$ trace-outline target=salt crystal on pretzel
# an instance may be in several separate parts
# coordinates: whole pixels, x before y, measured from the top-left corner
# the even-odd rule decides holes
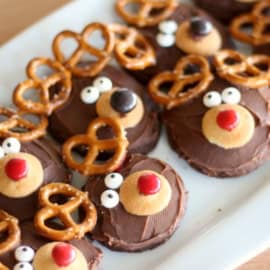
[[[178,4],[176,0],[123,0],[117,0],[116,5],[116,9],[118,13],[127,23],[135,25],[140,27],[151,26],[156,25],[170,16],[174,11]],[[128,6],[133,4],[139,7],[137,9],[134,13],[128,10]]]

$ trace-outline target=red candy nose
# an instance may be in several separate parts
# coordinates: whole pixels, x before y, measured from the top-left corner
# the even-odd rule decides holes
[[[18,181],[25,177],[27,174],[28,170],[27,161],[22,159],[16,158],[13,159],[9,160],[5,167],[5,171],[7,176],[12,180],[14,181]]]
[[[56,264],[60,267],[66,267],[70,265],[75,259],[76,257],[76,253],[73,247],[69,244],[63,243],[59,243],[53,248],[52,252],[52,256]]]
[[[225,110],[218,113],[216,121],[219,126],[219,127],[228,131],[232,131],[238,124],[239,120],[238,115],[235,110]]]
[[[147,174],[149,175],[144,175],[139,177],[138,182],[138,188],[140,193],[146,195],[152,195],[156,193],[160,190],[160,181],[158,177],[156,175],[152,174]]]

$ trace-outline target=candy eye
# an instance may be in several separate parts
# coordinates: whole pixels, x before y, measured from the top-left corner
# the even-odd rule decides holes
[[[119,196],[117,192],[113,190],[105,190],[101,195],[101,204],[106,208],[110,209],[116,207],[119,203]]]
[[[117,173],[111,173],[106,176],[104,180],[105,182],[106,187],[112,189],[116,189],[120,187],[123,181],[123,176],[121,174]]]
[[[162,47],[170,47],[174,45],[176,40],[175,41],[175,36],[171,34],[166,34],[160,33],[156,36],[156,40],[158,44]]]
[[[101,92],[106,92],[111,90],[113,86],[112,81],[107,77],[98,77],[98,78],[94,80],[93,85],[95,87]]]
[[[239,90],[237,88],[233,87],[229,87],[224,90],[223,89],[222,95],[222,99],[224,103],[229,104],[238,104],[240,102],[241,98],[241,94]]]
[[[207,107],[209,108],[214,107],[220,105],[222,101],[221,96],[217,91],[211,91],[207,93],[206,93],[203,98],[203,104]]]
[[[32,265],[26,262],[23,262],[16,264],[13,269],[14,270],[33,270],[33,269]]]
[[[98,89],[97,88],[92,86],[88,86],[83,89],[80,94],[80,97],[83,103],[87,104],[91,104],[95,103],[98,99],[100,94]]]
[[[31,262],[33,259],[35,254],[34,251],[31,247],[27,246],[22,246],[18,247],[15,251],[15,257],[17,261],[24,262]]]
[[[8,138],[3,141],[2,146],[3,149],[6,154],[15,153],[16,153],[20,152],[21,146],[20,141],[15,138],[10,137],[12,138]]]
[[[173,34],[177,31],[178,25],[174,20],[166,20],[168,21],[164,21],[160,23],[158,27],[160,31],[161,32],[165,34]]]

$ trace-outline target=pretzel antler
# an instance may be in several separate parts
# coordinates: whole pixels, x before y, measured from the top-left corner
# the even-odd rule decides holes
[[[125,132],[119,120],[110,118],[98,118],[91,122],[87,130],[86,134],[81,135],[77,135],[68,139],[63,146],[63,158],[69,167],[85,175],[91,175],[102,174],[107,173],[113,171],[118,168],[121,163],[124,159],[127,151],[128,142],[125,136]],[[88,145],[88,152],[83,162],[78,162],[73,158],[72,154],[72,150],[81,145]],[[99,139],[97,133],[99,129],[106,126],[111,127],[115,135],[112,139]],[[98,163],[96,159],[100,153],[106,151],[113,151],[114,153],[112,157],[108,160],[102,163]]]
[[[146,38],[134,28],[125,26],[120,24],[110,24],[109,27],[111,31],[115,34],[116,41],[114,50],[115,56],[119,63],[126,68],[132,70],[142,70],[149,66],[154,65],[156,62],[155,52],[152,46]]]
[[[268,86],[270,81],[270,57],[265,55],[252,55],[247,57],[237,51],[226,49],[228,50],[223,50],[217,53],[214,58],[214,63],[218,72],[219,76],[235,84],[244,86],[256,89],[260,87]]]
[[[4,240],[0,242],[0,255],[5,253],[11,250],[16,247],[19,243],[21,234],[20,229],[18,223],[19,223],[17,219],[9,214],[2,210],[0,210],[0,233],[4,235],[7,234],[7,236]]]
[[[116,1],[116,9],[119,14],[127,23],[135,25],[140,27],[151,26],[156,25],[163,20],[164,20],[170,16],[178,5],[176,0],[121,0]],[[135,13],[128,10],[128,5],[132,4],[139,6],[135,12]]]
[[[75,75],[84,77],[93,76],[97,75],[107,64],[111,59],[111,54],[114,48],[115,42],[114,35],[105,24],[97,23],[93,23],[86,26],[81,34],[66,30],[60,33],[56,36],[53,42],[53,51],[56,59],[62,63],[68,69]],[[61,43],[66,39],[72,39],[76,41],[78,45],[76,49],[69,58],[66,58],[61,48]],[[96,31],[101,32],[102,36],[105,41],[105,45],[103,49],[100,49],[95,47],[89,43],[89,37]],[[95,57],[97,60],[85,64],[87,65],[80,65],[83,61],[83,55],[87,53]]]
[[[27,119],[23,117],[27,115],[32,115],[27,112],[21,111],[17,112],[13,110],[8,108],[0,107],[0,116],[6,119],[0,122],[0,138],[14,137],[22,141],[31,141],[45,135],[47,126],[48,126],[48,121],[46,117],[42,115],[34,115],[39,118],[39,123],[36,124]]]
[[[171,109],[182,104],[187,102],[198,95],[202,92],[205,91],[213,79],[213,75],[211,73],[210,67],[207,59],[201,56],[195,55],[190,55],[181,59],[176,65],[175,69],[172,71],[166,71],[159,74],[152,79],[149,84],[149,90],[150,94],[155,101],[161,104],[166,106],[167,109]],[[168,88],[166,94],[161,87],[166,84],[171,84],[172,86]],[[193,70],[191,72],[187,72],[188,68]]]
[[[230,30],[233,36],[237,39],[243,42],[248,43],[254,46],[264,45],[265,44],[270,43],[270,35],[269,31],[265,31],[270,27],[270,16],[263,11],[270,9],[270,0],[266,0],[264,1],[260,1],[256,4],[251,12],[246,14],[241,15],[235,18],[232,22],[230,26]],[[251,32],[244,31],[245,26],[251,26]]]
[[[71,90],[71,78],[70,74],[60,62],[55,61],[48,58],[35,58],[28,63],[27,70],[27,74],[29,79],[19,84],[16,88],[13,94],[13,100],[16,105],[21,109],[33,113],[50,115],[53,111],[61,106],[66,102],[69,97]],[[37,69],[42,66],[46,66],[52,69],[55,72],[41,79],[37,74]],[[33,89],[38,92],[40,99],[39,101],[34,101],[30,99],[26,99],[24,96],[26,92],[31,89]],[[50,95],[50,88],[57,84],[61,84],[61,88],[60,92],[55,95],[51,98]]]

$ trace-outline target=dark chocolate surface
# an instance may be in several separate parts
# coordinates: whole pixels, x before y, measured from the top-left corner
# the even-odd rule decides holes
[[[78,248],[82,252],[85,257],[87,261],[89,266],[89,270],[97,270],[100,262],[102,258],[102,252],[97,248],[92,245],[90,241],[85,238],[79,240],[73,240],[68,242]],[[42,246],[50,241],[36,234],[34,227],[32,222],[25,222],[20,225],[21,231],[21,241],[20,245],[26,245],[32,247],[36,251]],[[2,263],[11,269],[13,269],[14,265],[17,263],[14,257],[14,251],[16,250],[12,250],[0,256],[0,262]]]
[[[160,132],[160,127],[157,110],[148,96],[146,89],[134,79],[124,71],[108,65],[98,76],[104,76],[109,77],[112,81],[114,86],[127,88],[133,91],[141,97],[145,106],[145,113],[143,119],[135,127],[126,129],[129,142],[129,146],[128,151],[132,153],[148,153],[156,144],[158,140]],[[51,133],[58,141],[63,142],[68,138],[77,134],[84,134],[90,122],[97,117],[95,104],[84,104],[80,98],[80,93],[83,88],[92,84],[92,83],[95,78],[77,78],[73,77],[73,86],[71,96],[66,104],[61,108],[54,112],[50,118],[50,129]]]
[[[179,49],[176,45],[169,48],[164,48],[159,46],[156,40],[156,37],[159,31],[157,26],[144,28],[140,30],[151,43],[155,49],[157,61],[156,65],[145,69],[140,71],[130,71],[139,81],[143,82],[147,82],[155,75],[165,70],[172,70],[177,62],[181,58],[187,54]],[[166,20],[175,20],[179,24],[196,16],[200,16],[210,21],[217,28],[221,35],[223,39],[223,44],[222,48],[234,48],[230,35],[227,29],[214,19],[208,15],[203,11],[191,5],[185,4],[179,4],[179,6],[171,16]]]
[[[44,170],[44,180],[43,185],[53,182],[70,182],[71,175],[69,171],[62,161],[60,154],[55,145],[51,142],[46,139],[41,139],[26,143],[22,143],[21,152],[26,152],[32,154],[37,157],[40,161]],[[37,206],[37,198],[38,190],[32,194],[26,197],[22,198],[14,199],[16,198],[10,198],[0,194],[0,208],[6,211],[10,214],[13,215],[22,221],[33,217]]]
[[[206,174],[212,176],[222,177],[241,176],[255,169],[267,159],[270,157],[269,145],[270,141],[269,134],[269,104],[268,102],[270,93],[268,88],[257,90],[240,87],[236,87],[240,90],[242,96],[240,104],[249,110],[255,118],[256,126],[253,137],[245,146],[234,149],[226,150],[207,141],[202,132],[202,118],[208,109],[203,105],[202,98],[204,93],[188,103],[178,107],[169,111],[164,111],[163,118],[164,123],[167,129],[169,141],[173,149],[187,160],[192,166]],[[216,78],[210,86],[208,91],[214,90],[219,92],[232,85],[224,80]]]
[[[166,209],[156,215],[150,216],[138,216],[127,213],[121,204],[112,209],[108,209],[101,206],[100,200],[100,196],[103,191],[107,189],[105,186],[103,177],[91,178],[87,183],[85,188],[98,210],[98,223],[92,235],[93,238],[101,242],[110,248],[116,250],[133,252],[152,248],[165,242],[174,232],[178,226],[181,219],[184,213],[186,200],[186,192],[182,181],[173,169],[167,164],[159,160],[140,155],[131,155],[126,161],[119,173],[126,177],[132,173],[143,170],[152,170],[166,177],[172,188],[172,197],[170,202]]]

